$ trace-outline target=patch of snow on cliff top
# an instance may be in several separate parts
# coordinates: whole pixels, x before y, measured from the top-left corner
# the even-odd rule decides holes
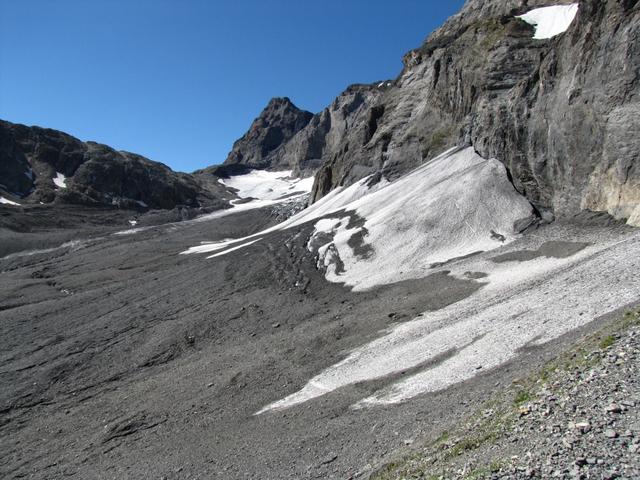
[[[294,194],[305,194],[311,191],[313,184],[313,177],[303,178],[293,178],[291,170],[286,171],[272,172],[264,170],[252,170],[249,174],[233,176],[227,179],[220,179],[219,181],[226,186],[237,190],[236,194],[242,198],[252,198],[260,200],[277,200],[292,196]]]
[[[530,24],[535,27],[535,34],[533,38],[538,39],[549,39],[566,31],[574,20],[579,8],[578,2],[573,4],[552,6],[534,9],[523,15],[517,17]]]
[[[12,201],[1,196],[0,197],[0,204],[12,205],[16,206],[20,206],[20,204],[16,202]]]
[[[55,185],[59,188],[65,188],[67,187],[66,182],[66,178],[63,173],[57,172],[56,171],[56,175],[57,176],[52,179]]]

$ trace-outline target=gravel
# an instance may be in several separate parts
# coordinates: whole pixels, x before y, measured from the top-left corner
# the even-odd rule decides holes
[[[471,417],[452,435],[446,434],[438,441],[422,448],[418,454],[381,470],[375,478],[443,478],[533,479],[540,478],[582,479],[640,479],[640,333],[640,313],[626,315],[624,328],[612,334],[601,333],[596,341],[593,337],[577,346],[525,381],[518,382],[497,394],[496,399]]]

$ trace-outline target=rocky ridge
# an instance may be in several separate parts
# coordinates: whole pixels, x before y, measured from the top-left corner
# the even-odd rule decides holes
[[[192,207],[208,206],[219,209],[225,205],[221,200],[227,191],[215,182],[207,182],[191,175],[172,171],[169,167],[136,154],[115,150],[108,146],[92,142],[83,142],[65,133],[54,130],[20,125],[0,120],[0,192],[22,204],[58,203],[91,206],[107,206],[125,209],[145,210],[150,209],[172,209],[179,206]]]

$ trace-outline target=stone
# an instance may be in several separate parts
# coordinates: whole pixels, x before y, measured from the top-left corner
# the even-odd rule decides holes
[[[606,407],[605,411],[609,413],[613,413],[618,414],[622,412],[622,410],[620,406],[614,403],[612,403]]]

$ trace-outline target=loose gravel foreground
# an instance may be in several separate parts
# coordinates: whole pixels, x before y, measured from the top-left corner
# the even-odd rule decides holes
[[[636,310],[598,333],[590,336],[534,374],[503,389],[459,427],[451,432],[444,432],[440,438],[408,455],[402,460],[385,466],[372,478],[379,479],[501,479],[505,478],[620,479],[640,479],[640,312]]]

